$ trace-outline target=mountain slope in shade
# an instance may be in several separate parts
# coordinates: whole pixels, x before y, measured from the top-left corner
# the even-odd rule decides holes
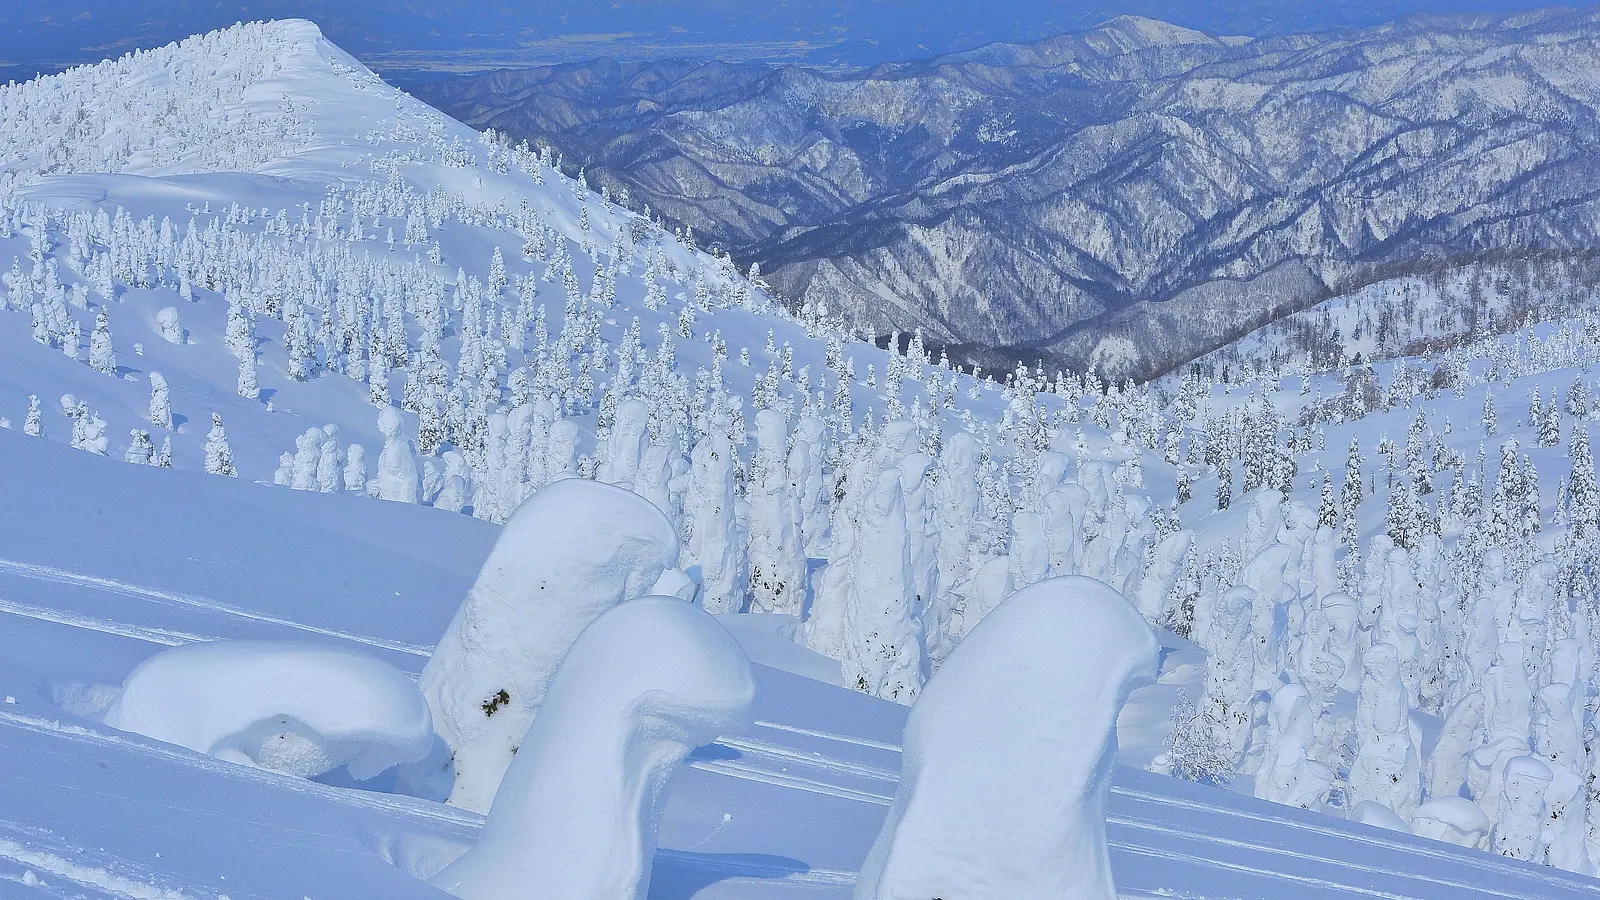
[[[1146,376],[1165,371],[1280,316],[1382,277],[1440,268],[1461,254],[1581,251],[1596,244],[1600,89],[1600,24],[1594,13],[1552,10],[1502,17],[1417,18],[1382,27],[1248,40],[1219,38],[1145,19],[1119,18],[1088,32],[852,72],[698,62],[594,63],[494,73],[428,85],[419,96],[469,123],[552,144],[589,173],[751,262],[795,302],[824,302],[884,331],[914,329],[979,361],[1022,357]]]

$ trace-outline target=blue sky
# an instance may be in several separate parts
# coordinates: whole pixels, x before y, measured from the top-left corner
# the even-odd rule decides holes
[[[1058,3],[1035,0],[770,0],[618,0],[606,2],[534,0],[135,0],[0,0],[0,77],[21,77],[168,41],[244,19],[300,16],[316,20],[331,38],[380,71],[413,75],[416,70],[457,71],[608,56],[627,58],[678,55],[743,60],[801,61],[822,65],[860,65],[927,56],[1001,40],[1024,41],[1088,27],[1119,14],[1141,14],[1216,33],[1256,34],[1370,24],[1417,12],[1496,12],[1550,5],[1532,0],[1347,0],[1341,3],[1294,0],[1091,0]]]

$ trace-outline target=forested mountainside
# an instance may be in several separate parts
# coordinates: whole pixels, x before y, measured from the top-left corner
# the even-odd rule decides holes
[[[1143,378],[1168,370],[1274,319],[1382,279],[1452,270],[1469,253],[1553,261],[1595,245],[1596,211],[1600,26],[1593,11],[1550,10],[1503,17],[1421,17],[1379,27],[1257,39],[1221,38],[1149,20],[1124,17],[1083,33],[850,72],[701,62],[591,63],[499,72],[426,85],[418,95],[466,122],[553,146],[575,168],[751,262],[792,302],[824,304],[880,331],[921,329],[927,342],[992,367],[1023,358]]]

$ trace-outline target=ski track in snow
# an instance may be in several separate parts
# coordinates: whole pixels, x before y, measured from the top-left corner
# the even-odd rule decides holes
[[[0,572],[34,580],[85,587],[112,594],[169,605],[208,611],[238,619],[274,625],[317,635],[336,638],[427,659],[432,653],[432,647],[418,645],[309,625],[285,618],[252,611],[199,596],[150,588],[113,579],[87,575],[53,567],[0,558]]]
[[[825,739],[836,742],[892,751],[898,754],[902,749],[900,745],[840,734],[833,732],[803,728],[764,720],[759,720],[754,724],[758,727]]]
[[[1131,816],[1108,814],[1107,824],[1158,836],[1145,844],[1112,839],[1111,846],[1126,852],[1212,866],[1318,886],[1330,884],[1326,878],[1290,874],[1281,868],[1260,868],[1225,861],[1227,853],[1198,856],[1159,850],[1160,844],[1187,839],[1231,850],[1242,850],[1319,865],[1340,867],[1348,880],[1358,874],[1377,875],[1430,887],[1476,891],[1479,896],[1522,900],[1527,894],[1401,869],[1372,865],[1356,865],[1284,847],[1208,833],[1200,833]],[[1427,857],[1448,865],[1478,869],[1495,868],[1467,854],[1451,854],[1424,847],[1400,847],[1356,833],[1327,828],[1295,820],[1200,804],[1113,785],[1112,794],[1131,801],[1149,803],[1160,809],[1178,808],[1225,815],[1317,837],[1370,845],[1374,848]],[[733,760],[691,760],[688,765],[711,773],[882,806],[891,804],[894,795],[860,790]],[[749,739],[723,738],[716,745],[743,753],[771,758],[780,762],[808,766],[831,773],[898,783],[898,774],[877,767],[811,756],[799,751]],[[1429,894],[1399,894],[1365,887],[1346,881],[1339,884],[1342,889],[1364,896],[1402,900]],[[1547,884],[1563,883],[1561,879],[1539,878]]]
[[[1395,845],[1380,838],[1282,816],[1191,801],[1178,796],[1157,794],[1113,784],[1111,794],[1134,803],[1147,803],[1158,808],[1186,810],[1295,831],[1320,837],[1366,845],[1381,851],[1397,850]],[[878,780],[893,785],[898,783],[898,772],[879,767],[829,758],[751,738],[724,737],[716,745],[743,753],[771,758],[786,763],[808,766],[830,773]],[[800,789],[883,805],[892,801],[892,796],[830,785],[793,775],[764,770],[772,778]],[[1496,871],[1493,861],[1440,850],[1434,846],[1406,846],[1402,851],[1411,856],[1423,856],[1444,864]],[[754,769],[740,766],[735,760],[693,760],[690,764],[708,771],[721,771],[736,778]],[[1222,838],[1213,838],[1237,847],[1292,854],[1314,861],[1324,861],[1323,857]],[[839,735],[760,722],[756,725],[853,743],[864,743]],[[1142,820],[1120,817],[1121,824],[1142,828],[1159,827]],[[1478,885],[1429,878],[1431,883],[1486,890]],[[1407,878],[1405,871],[1373,869],[1369,870]],[[897,751],[901,748],[870,741],[871,746]],[[1499,895],[1519,898],[1516,893]],[[1188,833],[1166,828],[1176,834]],[[1108,821],[1119,821],[1114,815]]]
[[[183,900],[195,896],[174,888],[165,888],[142,878],[71,860],[54,852],[0,837],[0,860],[6,860],[24,868],[19,883],[36,888],[54,887],[48,883],[51,878],[68,881],[73,888],[91,890],[97,893],[107,892],[134,900]],[[29,841],[37,843],[39,835],[29,833]],[[13,825],[0,820],[0,828]],[[27,873],[31,873],[35,881],[30,885]]]
[[[34,606],[0,598],[0,613],[63,625],[79,629],[99,632],[166,646],[177,646],[189,643],[219,640],[220,638],[172,630],[145,627],[43,607]]]
[[[476,828],[481,826],[482,817],[469,811],[399,795],[332,787],[321,783],[229,762],[182,748],[126,733],[98,729],[7,710],[0,710],[0,724],[68,740],[147,756],[234,778],[239,778],[400,816],[427,823],[438,823]]]
[[[398,795],[329,786],[316,782],[225,761],[178,747],[138,737],[0,709],[0,724],[75,742],[129,751],[229,777],[270,785],[402,818],[424,826],[444,824],[466,831],[472,837],[480,830],[486,817],[464,809]],[[802,871],[735,859],[720,859],[711,855],[661,848],[656,856],[684,866],[727,876],[831,885],[853,885],[855,873],[821,868]],[[8,858],[4,846],[0,843],[0,858]]]

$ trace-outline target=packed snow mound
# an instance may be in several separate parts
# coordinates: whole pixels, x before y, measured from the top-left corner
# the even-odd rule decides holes
[[[389,768],[424,758],[434,744],[431,713],[411,678],[388,664],[354,651],[293,642],[215,641],[178,646],[150,657],[130,674],[104,719],[107,725],[234,762],[301,777],[314,777],[345,767],[358,782],[370,779]]]
[[[442,735],[454,753],[456,780],[450,803],[480,812],[488,809],[501,778],[539,710],[553,675],[579,634],[607,610],[626,599],[646,594],[677,561],[678,536],[666,516],[645,498],[616,486],[570,477],[544,487],[519,506],[501,532],[478,577],[425,667],[420,683]]]
[[[469,900],[513,900],[517,898],[576,898],[645,900],[668,781],[693,749],[746,726],[757,691],[750,663],[730,633],[709,613],[677,598],[653,596],[625,602],[604,613],[584,630],[554,675],[542,711],[528,731],[494,799],[486,825],[473,848],[432,880],[435,885]]]
[[[1115,718],[1132,690],[1156,677],[1158,644],[1152,631],[1131,604],[1106,584],[1080,575],[1048,579],[1016,592],[993,609],[954,650],[912,707],[905,730],[901,779],[887,819],[857,878],[856,900],[905,900],[911,898],[1042,900],[1115,900],[1105,834],[1105,802],[1116,754]]]

